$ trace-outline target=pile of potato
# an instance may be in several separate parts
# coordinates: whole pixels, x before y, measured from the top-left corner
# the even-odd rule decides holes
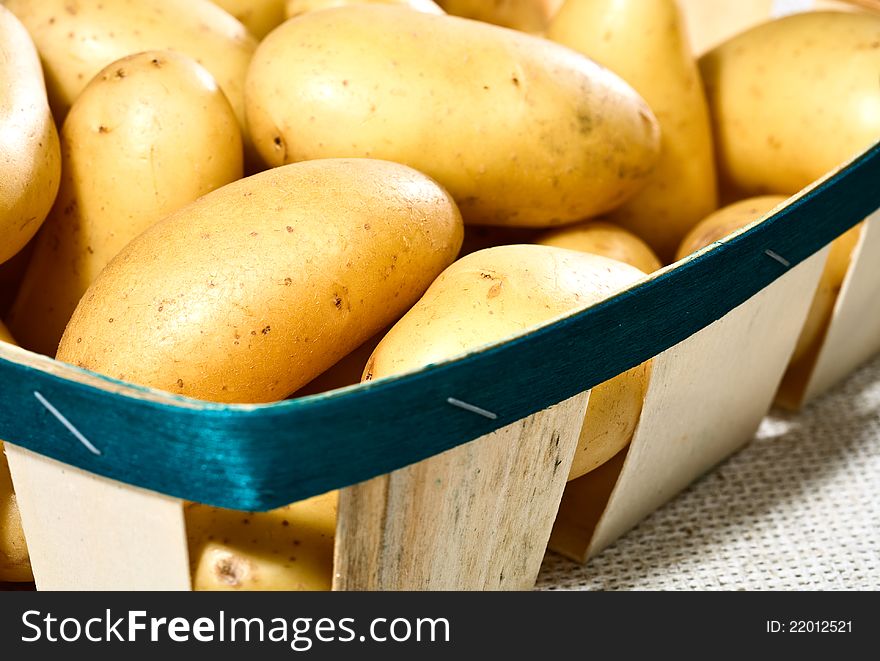
[[[232,403],[270,402],[418,369],[547,324],[615,294],[668,264],[758,219],[790,196],[880,138],[880,16],[866,12],[807,13],[762,24],[695,58],[675,0],[509,0],[505,2],[406,0],[3,0],[0,9],[0,308],[12,336],[0,325],[0,339],[118,379],[198,399]],[[186,507],[195,589],[328,589],[331,580],[336,493],[265,513],[230,512],[192,503]],[[626,448],[639,417],[651,370],[649,362],[594,388],[570,479],[587,475]],[[838,240],[794,359],[803,360],[820,343],[858,232]],[[29,581],[31,573],[6,465],[0,465],[0,581]]]

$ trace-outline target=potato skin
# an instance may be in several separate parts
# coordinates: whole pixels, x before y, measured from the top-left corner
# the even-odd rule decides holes
[[[562,248],[595,254],[629,264],[645,273],[651,273],[661,268],[662,264],[657,256],[646,243],[633,233],[611,223],[599,221],[589,221],[545,232],[535,238],[534,242],[538,244]]]
[[[782,195],[767,195],[746,199],[726,206],[710,214],[694,227],[683,240],[677,251],[676,260],[680,260],[695,252],[724,238],[733,232],[749,225],[785,202],[789,197]]]
[[[449,16],[436,16],[384,5],[361,5],[315,12],[285,23],[260,44],[247,77],[247,116],[258,151],[270,165],[327,157],[372,157],[405,163],[435,178],[456,200],[467,223],[543,227],[571,222],[610,210],[641,188],[654,166],[659,148],[658,128],[649,107],[622,80],[574,52],[538,38],[490,25]]]
[[[258,41],[263,38],[276,27],[286,20],[285,9],[285,0],[211,0],[242,23]]]
[[[562,0],[438,0],[439,4],[450,14],[463,17],[495,24],[504,27],[530,33],[539,33],[546,29],[547,25],[554,14],[564,2]]]
[[[416,370],[427,364],[439,363],[528,331],[605,299],[639,280],[645,274],[631,266],[599,256],[553,247],[533,245],[513,245],[486,249],[464,257],[444,271],[415,306],[396,324],[380,343],[371,357],[363,377],[365,381]],[[574,479],[607,461],[629,442],[640,415],[649,375],[647,363],[594,388],[569,479]]]
[[[456,256],[462,240],[461,217],[447,192],[425,176],[400,164],[364,159],[332,159],[277,168],[234,183],[208,194],[157,224],[132,242],[107,266],[83,298],[63,336],[57,358],[119,379],[200,399],[222,402],[268,402],[283,399],[339,360],[404,312]]]
[[[33,582],[33,577],[26,543],[3,444],[0,440],[0,582]],[[0,342],[15,344],[11,335],[4,325],[0,322]]]
[[[51,106],[58,121],[62,121],[76,98],[94,76],[112,62],[126,56],[148,50],[167,49],[180,51],[194,58],[211,72],[228,98],[244,130],[243,86],[248,64],[257,43],[241,23],[209,0],[112,0],[4,0],[5,4],[24,24],[33,38],[43,62]]]
[[[0,97],[0,185],[0,264],[7,261],[20,251],[37,232],[49,211],[58,189],[61,170],[59,141],[55,125],[49,108],[39,56],[24,26],[4,7],[0,5],[0,78],[3,82],[3,93]]]
[[[876,86],[880,72],[880,15],[868,13],[812,12],[785,17],[754,28],[722,44],[702,57],[700,63],[713,119],[719,175],[725,199],[733,200],[756,195],[795,193],[880,139],[880,95]]]
[[[813,350],[821,344],[832,315],[837,298],[850,264],[852,254],[859,239],[862,225],[860,224],[849,230],[832,243],[830,252],[809,311],[792,356],[791,363],[796,364],[814,354]],[[685,239],[679,249],[677,258],[682,259],[688,255],[717,241],[757,220],[787,200],[786,196],[774,196],[770,195],[747,199],[725,207],[710,215],[695,227]]]
[[[734,36],[768,20],[774,15],[776,0],[740,0],[720,3],[703,0],[677,0],[685,17],[691,44],[696,55],[701,55]],[[787,3],[786,11],[792,12],[824,10],[845,11],[863,11],[850,0],[811,0],[803,3]]]
[[[643,190],[608,215],[609,219],[632,231],[647,242],[662,259],[670,261],[683,236],[718,205],[711,123],[696,61],[690,50],[683,21],[674,0],[568,0],[550,24],[546,37],[581,52],[621,76],[648,102],[661,127],[661,154],[656,170]]]
[[[277,590],[306,591],[330,590],[332,584],[334,542],[339,492],[334,491],[264,513],[254,513],[226,510],[193,503],[186,505],[185,512],[193,586],[194,591]]]
[[[286,14],[289,19],[314,11],[358,4],[385,4],[405,6],[415,10],[441,15],[445,13],[433,0],[286,0]]]
[[[173,51],[149,51],[117,60],[98,74],[77,99],[62,128],[63,168],[61,191],[36,245],[23,282],[8,319],[17,338],[27,349],[53,356],[66,326],[82,295],[104,267],[126,244],[158,221],[201,196],[242,177],[242,140],[234,113],[211,75],[191,58]]]

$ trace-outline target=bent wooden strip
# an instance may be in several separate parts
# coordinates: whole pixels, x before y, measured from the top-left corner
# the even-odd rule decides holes
[[[99,477],[7,444],[6,450],[38,590],[190,590],[190,577],[186,535],[181,501]]]
[[[848,272],[838,297],[826,336],[809,380],[801,403],[805,403],[826,391],[871,357],[880,351],[880,209],[866,220]]]
[[[588,400],[588,391],[472,442],[413,465],[343,490],[340,495],[334,590],[523,590],[534,586],[577,443]]]
[[[771,404],[804,321],[827,256],[827,248],[795,268],[760,293],[713,324],[654,359],[651,381],[641,419],[617,479],[605,472],[585,476],[568,485],[549,547],[580,562],[599,552],[704,473],[750,440]],[[596,501],[611,496],[597,523],[597,514],[603,509]]]

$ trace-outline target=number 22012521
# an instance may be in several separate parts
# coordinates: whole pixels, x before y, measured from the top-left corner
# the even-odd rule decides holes
[[[820,620],[792,620],[788,621],[768,620],[766,623],[766,631],[769,633],[852,633],[852,621]]]

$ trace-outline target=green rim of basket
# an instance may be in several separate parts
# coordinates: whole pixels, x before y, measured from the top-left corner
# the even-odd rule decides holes
[[[776,213],[747,230],[656,275],[613,298],[523,336],[448,363],[428,367],[420,372],[306,398],[259,406],[209,404],[156,393],[144,400],[143,390],[98,376],[104,387],[78,382],[33,366],[0,359],[0,382],[6,384],[0,407],[0,438],[64,463],[129,484],[192,501],[242,510],[266,510],[372,478],[451,449],[576,395],[667,350],[727,314],[880,207],[880,143]],[[71,423],[100,454],[91,451],[40,402],[35,392]],[[496,415],[494,419],[449,404],[450,397]],[[66,366],[59,371],[74,374],[78,369]]]

